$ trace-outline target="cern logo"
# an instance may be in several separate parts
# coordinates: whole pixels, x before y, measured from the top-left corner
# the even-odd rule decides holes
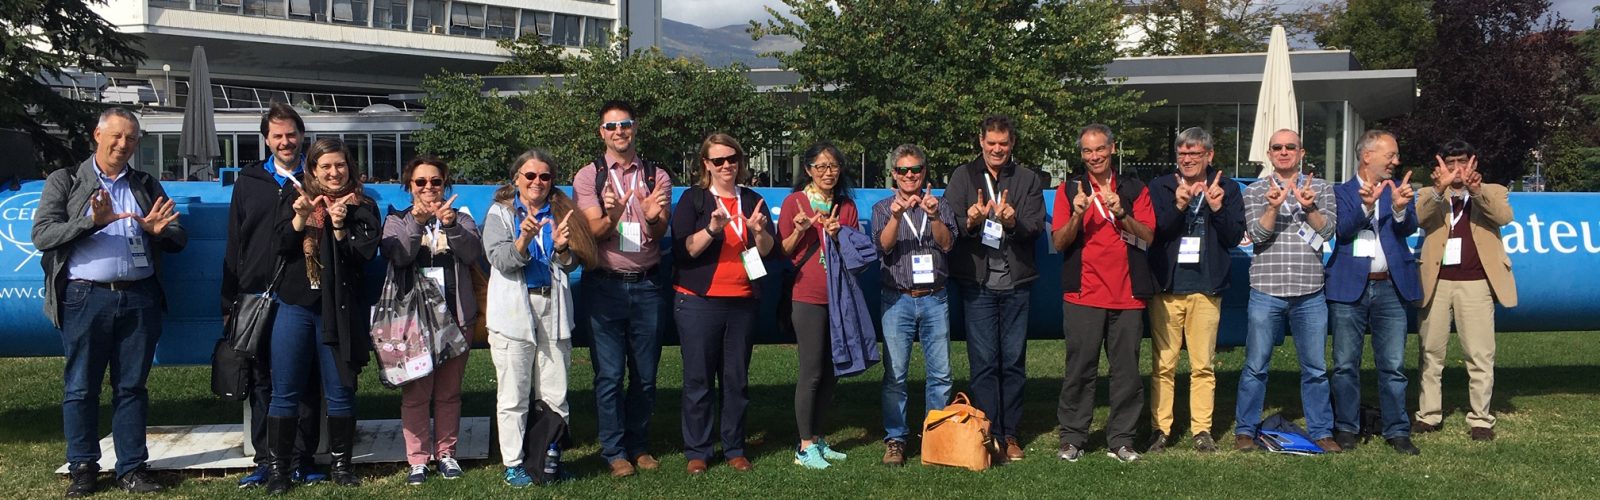
[[[0,268],[9,268],[14,272],[18,272],[28,263],[42,254],[35,249],[31,239],[31,230],[33,226],[33,216],[40,199],[40,192],[25,192],[15,194],[0,201]]]

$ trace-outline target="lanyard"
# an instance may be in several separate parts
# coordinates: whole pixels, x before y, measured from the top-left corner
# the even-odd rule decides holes
[[[984,176],[991,198],[995,198],[1000,196],[999,192],[995,190],[995,185],[991,175],[985,171]]]
[[[732,227],[736,235],[742,243],[744,240],[745,228],[742,215],[742,192],[739,187],[735,185],[734,193],[735,201],[735,208],[729,216],[730,220],[728,225]],[[719,205],[722,205],[721,196],[717,194],[715,187],[709,187],[708,189],[713,195]]]
[[[634,203],[635,199],[623,191],[621,178],[617,175],[616,170],[608,168],[608,172],[612,181],[612,184],[619,197],[625,200],[624,204],[630,206]],[[632,182],[626,184],[631,188],[636,188],[640,183],[640,178],[642,169],[637,169],[632,176]]]
[[[1447,216],[1451,231],[1453,231],[1459,221],[1466,215],[1466,211],[1470,203],[1470,198],[1466,198],[1462,200],[1461,208],[1461,212],[1457,214],[1455,202],[1456,196],[1452,195],[1446,198],[1450,208],[1450,212]]]
[[[923,234],[925,233],[928,220],[928,214],[924,211],[922,214],[921,223],[920,227],[912,223],[908,213],[902,213],[902,216],[913,236],[915,240],[921,243]]]
[[[1097,210],[1108,223],[1115,224],[1116,221],[1112,218],[1110,212],[1102,204],[1099,196],[1095,196],[1095,186],[1093,176],[1087,176],[1091,182],[1089,192],[1093,203]]]

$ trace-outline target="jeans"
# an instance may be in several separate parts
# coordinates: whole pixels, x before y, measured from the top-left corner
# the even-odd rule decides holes
[[[584,299],[591,305],[589,322],[593,338],[591,353],[595,371],[594,388],[598,409],[598,434],[602,458],[607,461],[630,458],[648,451],[648,429],[656,401],[656,382],[661,350],[659,326],[663,296],[655,277],[634,284],[595,275],[583,281]],[[627,386],[624,393],[623,379],[626,374]]]
[[[1261,422],[1268,372],[1275,343],[1281,336],[1286,322],[1292,332],[1301,374],[1301,399],[1307,430],[1313,440],[1331,437],[1333,420],[1325,355],[1328,320],[1328,306],[1322,291],[1296,297],[1280,298],[1251,289],[1247,310],[1249,318],[1246,345],[1246,362],[1241,372],[1236,407],[1236,435],[1256,436]]]
[[[1382,436],[1387,439],[1410,436],[1410,423],[1405,401],[1408,380],[1403,370],[1403,359],[1407,328],[1406,303],[1400,298],[1392,280],[1368,281],[1365,293],[1354,303],[1329,302],[1333,332],[1334,368],[1331,382],[1336,431],[1358,433],[1360,429],[1360,371],[1365,332],[1372,331],[1372,348],[1378,375],[1379,399],[1383,425]]]
[[[149,401],[146,383],[156,345],[162,333],[161,291],[155,279],[147,279],[127,289],[115,291],[81,282],[69,282],[62,295],[61,335],[65,354],[64,391],[62,411],[68,463],[98,462],[100,458],[98,439],[101,382],[109,368],[112,391],[112,434],[117,460],[114,471],[121,476],[142,466],[148,458],[145,427]]]
[[[749,400],[747,387],[755,320],[759,303],[756,298],[706,297],[677,293],[674,299],[674,314],[680,334],[683,361],[682,414],[681,425],[686,459],[708,460],[713,449],[713,409],[720,408],[721,440],[724,458],[745,457],[745,417]]]
[[[905,441],[910,432],[906,417],[907,395],[907,378],[913,342],[921,342],[926,374],[925,387],[925,411],[942,409],[949,400],[952,381],[949,364],[949,343],[948,290],[940,290],[929,295],[916,298],[885,288],[881,291],[882,329],[884,340],[884,364],[883,391],[881,401],[886,440]]]
[[[318,375],[327,403],[327,415],[331,417],[353,417],[354,387],[346,387],[341,382],[337,363],[341,362],[330,346],[322,343],[322,320],[320,310],[286,303],[279,300],[273,326],[270,361],[273,390],[269,411],[271,417],[298,417],[303,392],[313,376]],[[311,370],[311,363],[317,363],[317,370]]]
[[[1026,380],[1025,363],[1026,329],[1031,289],[1025,286],[1010,290],[995,290],[971,284],[963,284],[961,291],[965,312],[971,390],[975,404],[991,421],[991,435],[998,439],[1017,436],[1022,412],[1023,387]]]

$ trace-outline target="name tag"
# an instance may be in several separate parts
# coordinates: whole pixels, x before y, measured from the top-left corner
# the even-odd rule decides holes
[[[623,252],[640,252],[642,249],[642,231],[641,224],[637,222],[620,222],[618,228],[620,239],[620,250]]]
[[[767,274],[764,264],[757,248],[750,248],[741,252],[741,259],[749,280],[753,281],[763,277]]]
[[[432,356],[427,353],[427,351],[421,351],[416,356],[406,360],[404,366],[407,380],[414,379],[430,374],[433,368],[432,361]]]
[[[1125,231],[1119,231],[1121,239],[1128,245],[1134,246],[1140,250],[1147,250],[1148,246],[1148,242],[1135,236],[1131,232]]]
[[[1313,248],[1320,251],[1324,242],[1323,238],[1305,222],[1300,222],[1296,230],[1296,234],[1307,244]]]
[[[1371,230],[1362,230],[1358,234],[1352,245],[1352,254],[1356,257],[1365,257],[1369,258],[1374,256],[1377,243],[1377,238],[1375,232]]]
[[[1185,264],[1192,264],[1200,262],[1201,241],[1200,237],[1183,237],[1180,241],[1180,245],[1178,257],[1178,262]]]
[[[440,267],[425,267],[423,270],[423,275],[437,284],[442,293],[445,289],[445,277],[444,268]]]
[[[996,249],[1000,248],[1001,239],[1003,238],[1003,225],[994,219],[985,219],[982,235],[982,243],[986,246]]]
[[[1462,239],[1458,237],[1448,238],[1445,247],[1442,265],[1457,265],[1461,264]]]
[[[134,267],[145,268],[150,267],[151,263],[149,258],[143,236],[134,235],[128,237],[128,244]]]
[[[935,280],[934,267],[932,255],[928,254],[911,254],[913,284],[932,284]]]

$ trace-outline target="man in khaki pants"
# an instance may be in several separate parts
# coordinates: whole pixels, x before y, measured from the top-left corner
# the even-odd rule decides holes
[[[1466,417],[1471,439],[1481,441],[1494,440],[1494,416],[1489,412],[1494,380],[1495,334],[1494,319],[1495,301],[1507,308],[1516,306],[1516,291],[1510,263],[1500,238],[1501,227],[1514,219],[1505,186],[1483,183],[1477,168],[1475,150],[1471,145],[1459,140],[1445,144],[1436,157],[1437,165],[1432,176],[1436,185],[1422,189],[1417,195],[1418,223],[1425,233],[1422,249],[1421,273],[1423,292],[1421,315],[1421,393],[1412,428],[1415,433],[1433,432],[1442,428],[1441,375],[1453,316],[1469,375],[1469,411]]]

